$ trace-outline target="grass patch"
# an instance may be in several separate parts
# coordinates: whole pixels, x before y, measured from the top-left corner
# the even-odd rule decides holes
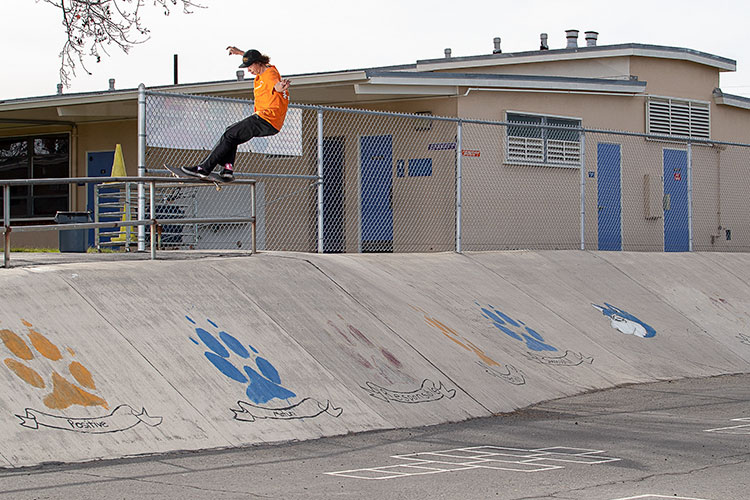
[[[11,248],[11,252],[26,253],[60,253],[59,249],[55,248],[30,248],[27,247],[23,248]],[[109,248],[102,248],[101,252],[97,252],[96,248],[92,247],[88,248],[86,253],[117,253],[120,251]]]
[[[11,252],[32,253],[59,253],[59,249],[53,248],[11,248]]]

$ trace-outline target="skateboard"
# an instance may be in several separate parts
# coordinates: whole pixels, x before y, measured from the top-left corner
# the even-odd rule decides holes
[[[182,178],[192,178],[200,180],[206,182],[212,182],[216,186],[216,190],[219,191],[223,188],[220,185],[230,183],[233,181],[227,181],[223,179],[215,172],[211,172],[208,177],[204,178],[196,177],[185,174],[179,167],[175,167],[164,163],[164,167],[175,177]]]

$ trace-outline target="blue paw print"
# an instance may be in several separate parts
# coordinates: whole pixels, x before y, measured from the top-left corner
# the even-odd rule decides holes
[[[488,308],[480,306],[484,316],[491,320],[496,327],[512,338],[519,341],[525,341],[528,348],[534,351],[557,351],[558,349],[544,342],[542,335],[525,325],[523,322],[514,320],[489,304]]]
[[[248,351],[240,341],[225,331],[219,331],[217,337],[203,328],[196,326],[195,331],[200,340],[209,350],[204,353],[205,357],[222,373],[229,378],[247,385],[246,394],[250,401],[257,404],[266,403],[274,398],[287,399],[296,397],[296,394],[281,386],[281,380],[277,370],[268,360],[259,356],[257,350],[251,346],[248,346],[252,352]],[[253,358],[256,369],[245,364],[243,367],[244,373],[229,361],[231,353],[247,361]],[[207,320],[214,328],[219,329],[218,325],[211,321]],[[197,325],[193,319],[187,316],[186,317],[193,325]],[[192,342],[200,346],[200,342],[190,337]]]

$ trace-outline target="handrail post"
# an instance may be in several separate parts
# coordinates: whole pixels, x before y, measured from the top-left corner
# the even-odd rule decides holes
[[[155,214],[155,182],[149,182],[149,188],[150,216],[152,221],[151,226],[150,237],[151,235],[150,248],[151,260],[155,260],[156,246],[156,226],[157,224]]]
[[[132,220],[131,205],[131,183],[126,181],[125,186],[125,205],[123,210],[124,214],[125,220],[130,221]],[[128,225],[125,229],[126,236],[125,247],[126,252],[130,252],[130,247],[132,230],[132,226]]]
[[[3,185],[4,225],[5,230],[4,237],[4,267],[9,269],[10,261],[10,231],[11,233],[10,224],[10,185]]]
[[[250,189],[251,193],[251,215],[252,219],[251,226],[251,254],[255,254],[257,252],[256,237],[256,186],[255,182],[253,182]]]
[[[146,99],[145,86],[142,82],[138,88],[138,177],[145,177],[146,134]],[[145,187],[143,183],[138,183],[138,220],[145,220]],[[138,226],[138,251],[141,252],[145,250],[145,226]]]
[[[93,188],[94,194],[94,222],[96,223],[100,222],[99,211],[100,213],[99,200],[99,189],[100,185],[94,184]],[[98,227],[94,229],[95,240],[95,244],[98,252],[101,252],[101,244],[100,240],[101,236],[100,234],[100,230]]]

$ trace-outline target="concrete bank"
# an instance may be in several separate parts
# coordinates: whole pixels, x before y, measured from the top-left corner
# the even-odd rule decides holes
[[[0,466],[10,468],[53,462],[72,462],[183,450],[194,450],[308,439],[370,430],[428,425],[508,412],[542,401],[621,384],[750,372],[750,256],[739,254],[663,254],[557,251],[398,255],[323,255],[268,253],[251,256],[191,258],[190,254],[153,262],[137,260],[55,263],[52,256],[27,257],[23,267],[0,270],[0,385]]]

